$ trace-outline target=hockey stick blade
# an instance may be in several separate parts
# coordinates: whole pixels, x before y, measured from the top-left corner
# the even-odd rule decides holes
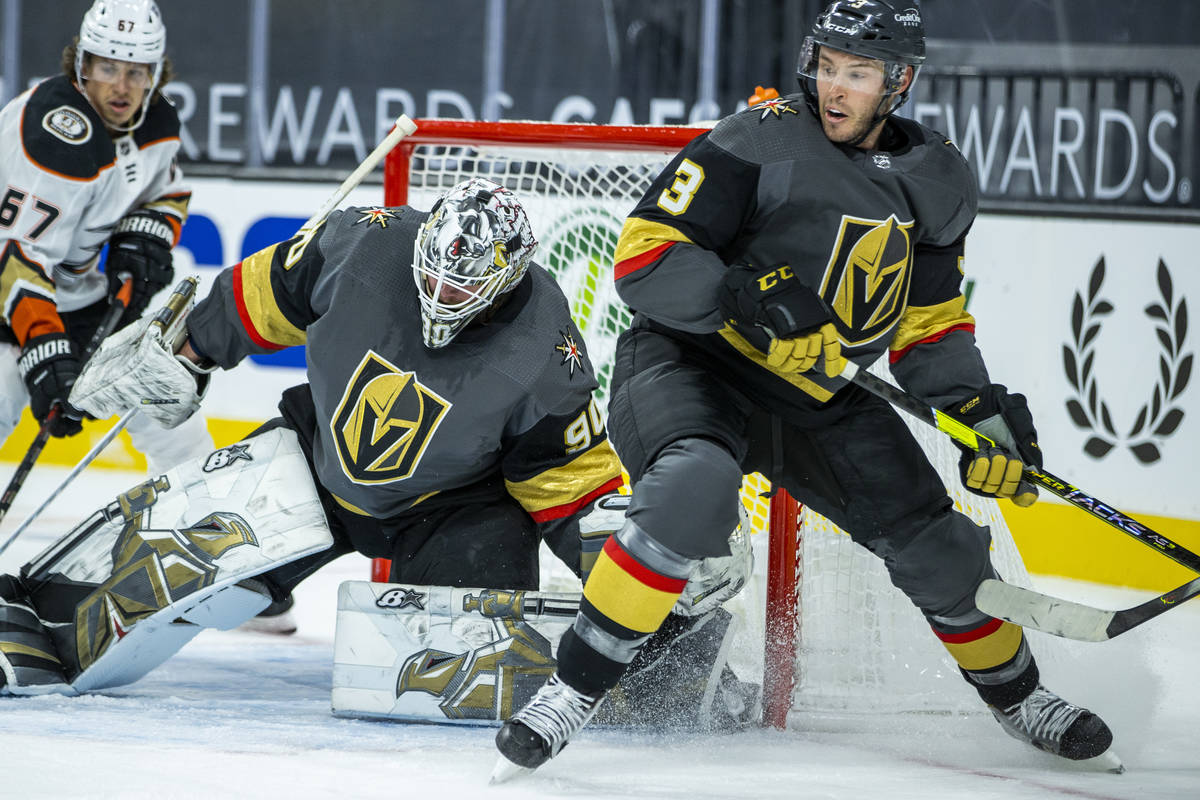
[[[1100,609],[1054,597],[992,579],[984,580],[976,594],[976,606],[986,613],[1024,627],[1075,640],[1095,642],[1108,640],[1144,623],[1200,594],[1200,577],[1177,588],[1130,608],[1112,611]]]

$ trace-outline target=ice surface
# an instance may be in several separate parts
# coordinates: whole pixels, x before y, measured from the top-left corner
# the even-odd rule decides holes
[[[666,737],[588,728],[558,757],[525,781],[496,788],[485,785],[494,760],[493,729],[335,719],[329,711],[336,587],[343,580],[367,577],[367,561],[352,554],[329,566],[297,589],[298,635],[289,638],[207,630],[164,666],[132,685],[84,697],[0,698],[0,798],[395,798],[421,796],[518,798],[745,798],[996,799],[1060,797],[1135,800],[1200,798],[1199,694],[1192,676],[1200,659],[1200,602],[1180,609],[1106,644],[1070,644],[1068,657],[1046,681],[1052,689],[1103,714],[1116,733],[1116,746],[1128,770],[1124,775],[1085,772],[1009,739],[989,716],[869,720],[840,730],[758,730],[727,736]],[[0,571],[13,571],[94,508],[142,479],[128,472],[84,474],[0,560]],[[6,537],[65,471],[38,466],[0,531]],[[1144,595],[1074,583],[1041,581],[1038,588],[1078,599],[1127,607]]]

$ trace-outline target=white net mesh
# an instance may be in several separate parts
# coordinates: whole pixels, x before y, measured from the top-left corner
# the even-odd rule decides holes
[[[836,717],[878,711],[952,712],[982,707],[918,612],[890,582],[881,562],[818,515],[805,511],[798,573],[801,577],[794,711],[799,714]],[[625,217],[669,159],[670,153],[542,147],[421,145],[413,154],[407,203],[427,210],[441,191],[468,177],[485,176],[517,192],[529,215],[540,245],[534,258],[559,280],[598,372],[601,408],[606,408],[616,339],[631,317],[616,295],[612,280],[613,253]],[[762,496],[770,485],[758,474],[747,478],[741,494],[755,534],[756,581],[731,604],[743,623],[735,668],[761,672],[768,505]],[[941,435],[914,421],[912,427],[951,490],[958,508],[993,531],[995,563],[1006,579],[1028,584],[1028,578],[996,504],[968,494],[958,488],[957,450]],[[543,591],[578,590],[578,581],[543,550]]]
[[[961,677],[956,664],[930,630],[923,617],[891,583],[882,561],[854,542],[831,522],[806,508],[803,516],[799,562],[800,631],[796,657],[795,711],[806,715],[875,714],[882,712],[983,712],[977,695]],[[992,561],[1004,579],[1028,587],[1029,577],[996,502],[968,493],[961,486],[958,475],[959,452],[942,433],[906,416],[906,420],[945,482],[957,509],[993,532]],[[882,359],[871,372],[891,380]]]

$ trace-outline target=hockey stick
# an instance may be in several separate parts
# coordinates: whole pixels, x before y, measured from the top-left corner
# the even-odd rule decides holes
[[[345,180],[334,193],[300,229],[300,231],[311,231],[357,186],[400,141],[416,131],[416,125],[407,115],[401,114],[395,121],[391,131]]]
[[[189,276],[178,284],[168,299],[166,305],[155,314],[148,327],[156,328],[163,345],[175,352],[181,344],[179,340],[186,330],[184,322],[194,299],[199,280]],[[77,475],[85,469],[125,427],[139,409],[135,406],[123,414],[118,421],[89,451],[62,481],[0,546],[1,555],[17,538],[74,479]]]
[[[989,579],[983,581],[976,594],[976,605],[986,613],[1019,625],[1069,639],[1094,642],[1111,639],[1155,617],[1200,594],[1200,577],[1185,584],[1130,608],[1111,611],[1064,600],[1028,589]]]
[[[1194,572],[1200,575],[1200,556],[1185,548],[1050,472],[1026,465],[1023,477],[1094,516]],[[956,441],[974,450],[996,445],[991,439],[888,382],[860,369],[848,360],[842,376],[948,435]],[[1044,619],[1047,606],[1045,602],[1037,607],[1042,616],[1029,610],[1027,599],[1020,604],[1027,612],[1020,621],[1009,616],[1014,610],[1003,605],[1004,600],[1029,591],[1012,592],[989,589],[976,602],[986,613],[1036,629],[1055,634],[1054,627],[1066,624]],[[1200,593],[1200,581],[1193,581],[1130,611],[1140,612],[1123,617],[1124,623],[1132,623],[1102,638],[1118,634]],[[1160,601],[1164,607],[1151,613],[1140,609]],[[1051,604],[1066,602],[1040,595]],[[992,597],[999,598],[996,604],[984,605]],[[985,580],[984,585],[1000,582]],[[1076,609],[1088,607],[1072,604]],[[1101,614],[1114,613],[1094,610]]]
[[[351,191],[359,185],[362,181],[399,142],[416,131],[416,126],[407,115],[403,114],[396,119],[392,130],[356,168],[297,232],[303,237],[292,249],[297,254],[302,251],[323,221]],[[151,324],[158,325],[164,341],[176,353],[182,345],[186,332],[184,325],[187,310],[194,298],[197,279],[189,278],[177,286],[166,307],[157,314]],[[136,411],[136,407],[122,415],[115,426],[83,458],[56,489],[7,540],[0,544],[0,555],[16,539],[60,492],[96,457],[127,424]],[[191,283],[185,300],[176,300],[185,289],[184,283]],[[104,337],[100,337],[88,347],[98,346]],[[0,511],[0,520],[9,507],[4,506]],[[5,496],[11,506],[11,499],[6,491]],[[12,496],[17,491],[10,486]]]
[[[0,521],[7,514],[30,472],[50,438],[50,426],[62,411],[61,405],[55,404],[40,427],[38,433],[18,466],[0,499]],[[132,279],[127,279],[114,297],[94,334],[86,346],[81,359],[85,364],[105,338],[112,334],[131,300]]]

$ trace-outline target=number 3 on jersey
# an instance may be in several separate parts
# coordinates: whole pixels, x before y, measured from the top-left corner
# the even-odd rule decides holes
[[[696,193],[705,179],[704,171],[702,167],[689,159],[683,159],[677,168],[675,173],[676,177],[671,186],[663,190],[656,204],[665,211],[673,215],[680,215],[687,209]]]

